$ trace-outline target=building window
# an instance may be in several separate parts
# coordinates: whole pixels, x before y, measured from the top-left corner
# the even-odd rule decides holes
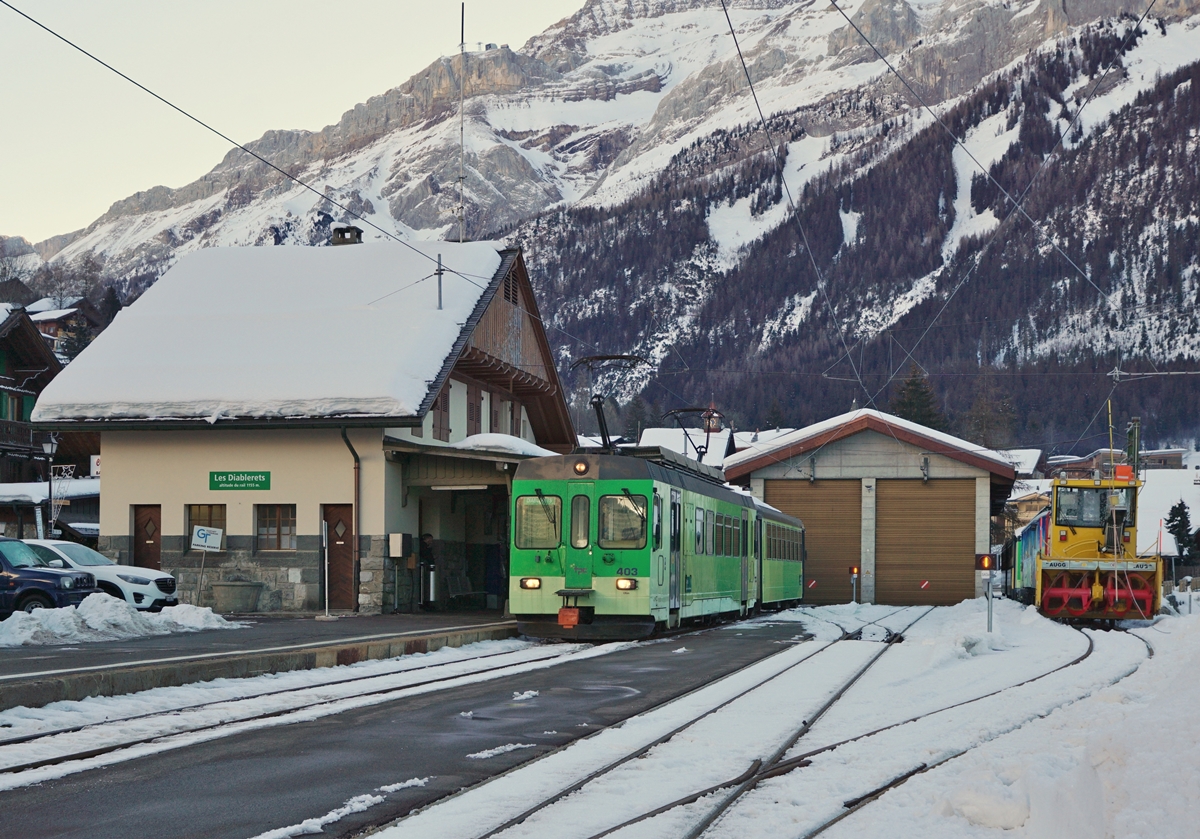
[[[257,517],[257,536],[256,549],[260,551],[267,550],[296,550],[296,505],[258,505],[256,509]]]
[[[513,436],[520,436],[522,410],[520,404],[514,400],[510,404],[509,428],[507,433]]]
[[[433,418],[433,438],[443,442],[450,442],[450,382],[445,387],[435,400],[432,410]]]
[[[483,404],[481,388],[475,385],[467,385],[467,428],[466,432],[468,436],[482,433],[482,418]]]
[[[223,530],[224,537],[228,535],[226,531],[226,506],[222,504],[188,505],[186,509],[187,515],[187,544],[190,544],[192,531],[196,527],[204,527]]]

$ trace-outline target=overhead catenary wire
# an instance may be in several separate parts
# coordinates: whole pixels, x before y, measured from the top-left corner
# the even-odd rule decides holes
[[[431,261],[436,259],[394,233],[385,229],[342,203],[335,200],[314,186],[273,163],[250,148],[238,142],[212,125],[161,95],[55,30],[5,0],[0,0],[0,4],[115,74],[199,126],[212,133],[294,183],[380,233],[388,239],[398,243]],[[446,266],[446,272],[455,274],[473,285],[484,288],[463,273]]]
[[[1066,132],[1062,132],[1046,157],[1039,161],[1029,182],[1024,190],[1015,200],[978,161],[965,145],[916,91],[908,81],[882,53],[835,0],[831,0],[834,7],[867,45],[953,140],[955,144],[960,145],[976,165],[1009,199],[1012,206],[982,245],[973,262],[913,346],[913,353],[923,341],[932,325],[937,321],[982,261],[982,256],[997,238],[1000,232],[1018,211],[1029,220],[1037,232],[1042,233],[1041,229],[1024,210],[1023,203],[1037,179],[1061,146],[1064,138],[1075,128],[1083,112],[1126,50],[1132,36],[1138,31],[1157,1],[1151,0],[1136,24],[1127,31],[1120,48],[1091,89],[1087,97],[1077,110]],[[1103,296],[1107,296],[1051,238],[1047,237],[1053,247]],[[876,395],[889,385],[899,370],[899,365]],[[912,352],[905,350],[906,358],[913,360]]]

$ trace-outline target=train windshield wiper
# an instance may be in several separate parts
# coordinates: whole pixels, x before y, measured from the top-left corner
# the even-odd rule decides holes
[[[622,488],[622,492],[629,500],[635,512],[639,517],[643,525],[646,523],[646,515],[642,510],[640,506],[627,488]]]
[[[543,493],[542,489],[538,488],[535,491],[537,497],[548,520],[552,527],[557,528],[557,524],[551,508]]]

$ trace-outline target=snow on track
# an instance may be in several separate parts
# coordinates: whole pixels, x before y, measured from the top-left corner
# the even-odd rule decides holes
[[[437,835],[440,839],[476,837],[522,813],[532,804],[555,795],[605,765],[642,748],[763,681],[782,672],[828,648],[826,643],[800,643],[659,707],[569,745],[410,816],[377,834],[380,839]],[[698,760],[686,768],[689,773],[698,766]],[[661,654],[670,656],[672,652],[664,645]],[[735,775],[746,769],[740,765]]]
[[[0,748],[0,768],[23,766],[39,761],[66,758],[64,762],[0,774],[0,790],[21,787],[78,772],[254,730],[307,721],[411,696],[548,668],[563,663],[604,655],[629,646],[621,642],[594,647],[551,648],[539,647],[510,655],[515,660],[502,667],[502,659],[490,659],[486,666],[472,665],[470,661],[447,665],[435,684],[411,684],[432,678],[429,672],[379,677],[372,687],[361,681],[350,685],[325,685],[281,695],[258,697],[135,721],[124,721]],[[87,750],[103,750],[95,757],[81,757]],[[377,691],[369,695],[359,695],[365,690]],[[462,675],[453,675],[456,667]]]

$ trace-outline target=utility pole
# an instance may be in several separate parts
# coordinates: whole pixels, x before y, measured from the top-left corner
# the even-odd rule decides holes
[[[460,94],[460,161],[459,188],[460,196],[458,211],[460,226],[460,243],[465,242],[465,199],[464,195],[465,165],[465,83],[466,68],[465,47],[465,1],[461,5],[460,42],[460,74],[459,78]]]
[[[442,283],[443,273],[444,273],[441,254],[437,254],[437,268],[435,272],[437,277],[438,299],[438,311],[443,309]]]

